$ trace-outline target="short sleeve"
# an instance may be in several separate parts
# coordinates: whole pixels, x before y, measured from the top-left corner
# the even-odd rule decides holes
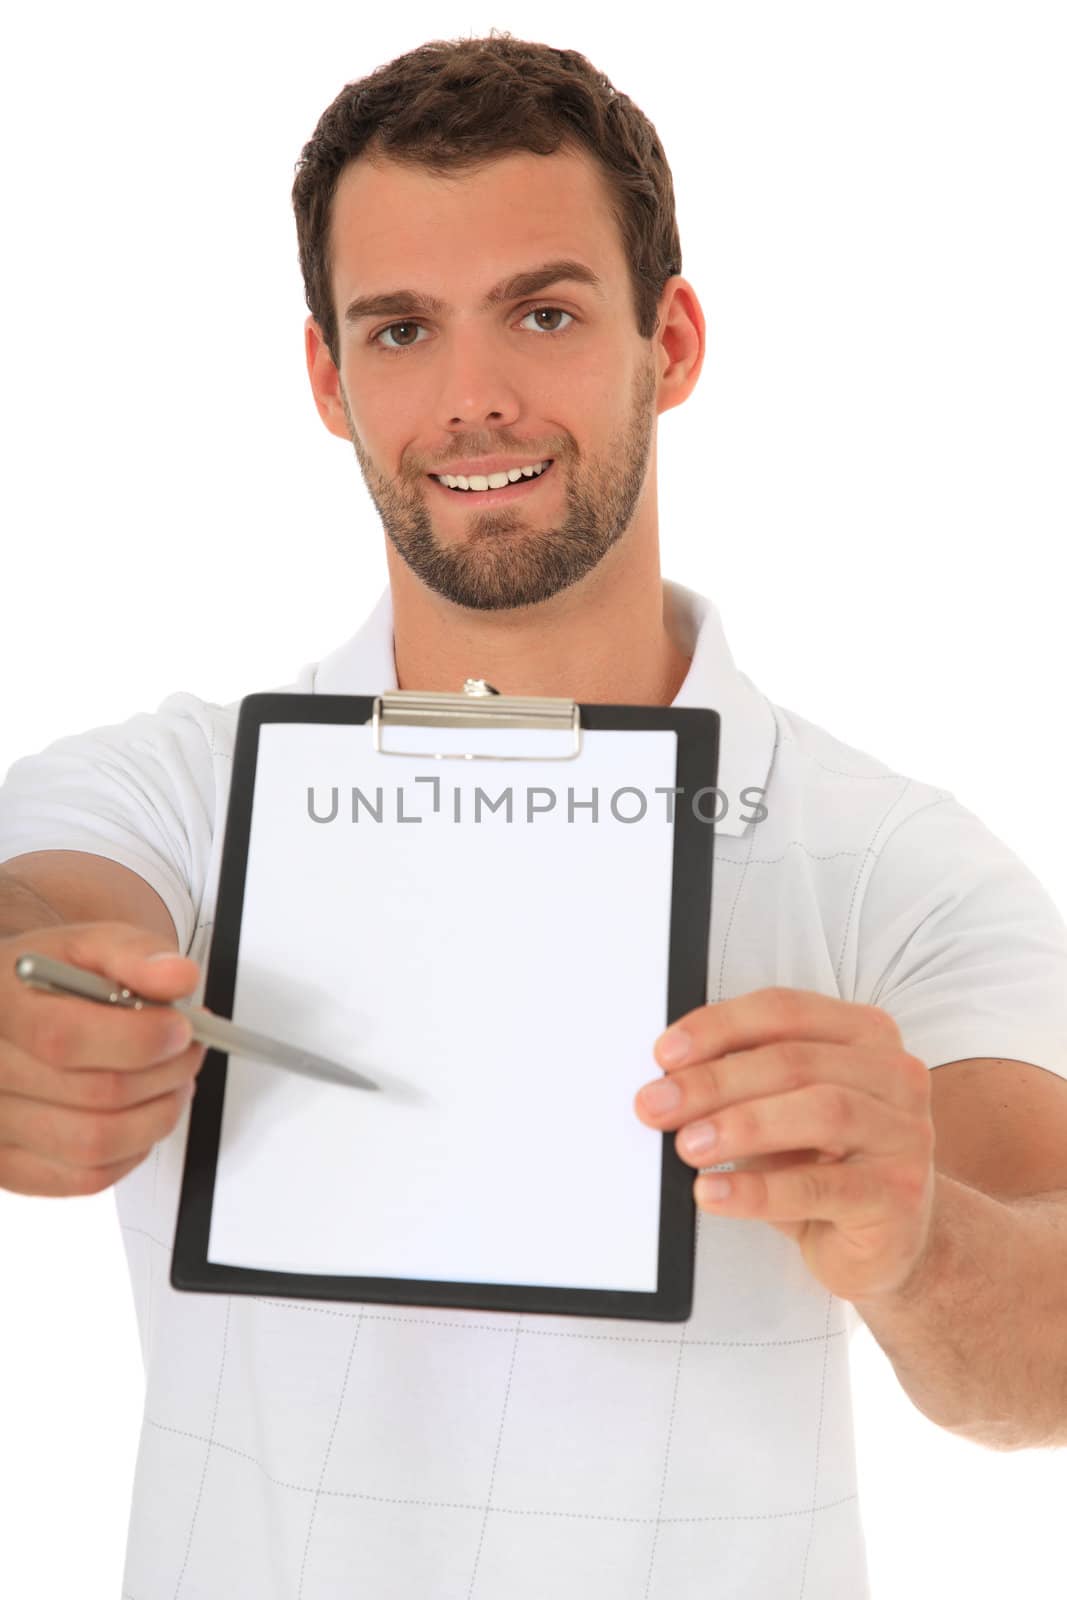
[[[984,1057],[1022,1060],[1067,1077],[1067,925],[1054,901],[1027,865],[950,794],[919,809],[897,826],[878,854],[867,883],[859,922],[856,1000],[882,1008],[898,1023],[905,1049],[932,1068],[961,1058]]]
[[[154,713],[139,713],[125,722],[58,739],[40,751],[15,760],[0,787],[0,862],[30,851],[75,849],[109,858],[135,871],[159,894],[174,921],[180,949],[188,950],[194,933],[214,824],[216,793],[210,709],[190,695],[174,695]]]

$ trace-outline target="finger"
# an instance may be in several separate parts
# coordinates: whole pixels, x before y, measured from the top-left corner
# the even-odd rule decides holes
[[[917,1117],[864,1092],[824,1082],[788,1094],[757,1099],[721,1111],[713,1118],[698,1119],[682,1127],[674,1141],[680,1158],[697,1165],[777,1152],[796,1152],[803,1149],[823,1151],[836,1160],[851,1156],[879,1157],[911,1152],[920,1140],[925,1124]]]
[[[49,1197],[69,1197],[90,1195],[103,1191],[140,1165],[151,1152],[148,1148],[125,1161],[109,1167],[90,1169],[78,1169],[54,1162],[13,1147],[0,1147],[0,1189],[27,1195]]]
[[[140,1010],[103,1004],[79,997],[51,995],[42,991],[28,991],[12,1009],[4,1024],[8,1040],[25,1053],[53,1067],[76,1069],[105,1065],[121,1070],[141,1068],[172,1058],[188,1048],[193,1033],[189,1020],[168,1006],[151,1006]]]
[[[736,1170],[761,1172],[766,1171],[776,1171],[783,1167],[811,1163],[820,1164],[838,1159],[827,1152],[808,1148],[776,1152],[738,1158],[729,1165]],[[713,1157],[709,1157],[701,1166],[715,1165]]]
[[[654,1044],[655,1059],[668,1072],[702,1059],[782,1041],[807,1039],[842,1044],[892,1040],[899,1043],[899,1031],[893,1019],[879,1008],[855,1003],[805,990],[780,987],[757,990],[727,1001],[701,1006],[679,1018]],[[681,1055],[671,1048],[675,1043],[685,1048]]]
[[[26,935],[26,945],[39,944],[42,953],[101,974],[153,999],[169,1000],[192,992],[199,979],[199,964],[166,944],[159,934],[132,924],[118,921],[94,922],[62,925]],[[10,971],[0,972],[0,981],[21,992],[24,986],[15,978],[13,961]]]
[[[165,1006],[150,1006],[138,1011],[71,996],[58,996],[25,987],[15,979],[12,972],[0,974],[0,1012],[3,1034],[22,1050],[53,1066],[80,1067],[106,1064],[118,1067],[140,1067],[172,1057],[188,1045],[192,1032],[188,1022]],[[100,974],[150,999],[170,1000],[192,992],[199,980],[199,964],[173,950],[161,948],[159,934],[118,922],[74,925],[27,936],[27,943],[41,944],[43,952]]]
[[[50,1103],[86,1109],[122,1110],[183,1086],[201,1070],[207,1047],[194,1041],[181,1053],[157,1065],[137,1069],[94,1066],[71,1069],[50,1065],[0,1040],[0,1091]]]
[[[861,1091],[905,1111],[922,1112],[928,1106],[931,1090],[929,1069],[917,1058],[885,1046],[847,1046],[805,1041],[791,1041],[725,1055],[717,1060],[675,1069],[653,1086],[658,1089],[666,1082],[680,1091],[678,1097],[669,1108],[657,1111],[647,1097],[648,1084],[639,1092],[634,1102],[638,1115],[655,1127],[670,1130],[737,1104],[824,1083]]]
[[[873,1164],[846,1162],[792,1164],[770,1173],[749,1170],[703,1175],[695,1180],[694,1195],[699,1206],[715,1211],[777,1222],[828,1221],[847,1231],[905,1223],[911,1210],[920,1210],[924,1185],[919,1169],[888,1162]],[[720,1195],[711,1192],[715,1179],[728,1179],[730,1192]]]
[[[28,988],[14,977],[14,962],[0,974],[0,1032],[21,1049],[53,1065],[76,1067],[106,1063],[121,1066],[146,1066],[175,1054],[188,1045],[191,1029],[166,1007],[149,1006],[140,1011]],[[193,992],[200,978],[197,962],[161,945],[159,934],[122,922],[97,922],[32,932],[25,938],[44,953],[106,977],[150,999],[168,1001]],[[5,941],[7,949],[18,948],[14,941]]]
[[[5,1143],[75,1169],[94,1169],[124,1162],[171,1133],[187,1103],[191,1082],[184,1087],[128,1109],[116,1111],[86,1111],[11,1094],[0,1094],[0,1138]]]

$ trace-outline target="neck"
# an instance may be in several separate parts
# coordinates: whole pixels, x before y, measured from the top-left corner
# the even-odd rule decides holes
[[[484,678],[502,694],[560,696],[587,703],[670,705],[686,676],[691,659],[666,629],[664,593],[656,552],[643,564],[613,562],[614,550],[587,577],[545,602],[508,611],[477,611],[458,606],[427,590],[390,546],[387,551],[393,609],[394,653],[398,688],[458,692],[467,677]]]

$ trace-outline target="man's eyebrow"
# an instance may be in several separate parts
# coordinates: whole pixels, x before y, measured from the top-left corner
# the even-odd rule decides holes
[[[582,262],[571,258],[552,261],[514,275],[494,286],[482,301],[482,309],[487,310],[510,300],[537,294],[557,282],[570,280],[587,285],[604,299],[604,290],[601,278]],[[358,297],[350,302],[344,313],[344,325],[351,326],[362,320],[385,315],[405,316],[423,314],[439,316],[449,311],[447,304],[435,296],[411,290],[394,290],[378,294]]]

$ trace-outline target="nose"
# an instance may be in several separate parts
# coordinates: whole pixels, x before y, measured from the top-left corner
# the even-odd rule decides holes
[[[452,339],[450,351],[443,364],[441,424],[450,429],[510,428],[522,414],[522,401],[499,350],[488,330],[480,332],[470,330]]]

